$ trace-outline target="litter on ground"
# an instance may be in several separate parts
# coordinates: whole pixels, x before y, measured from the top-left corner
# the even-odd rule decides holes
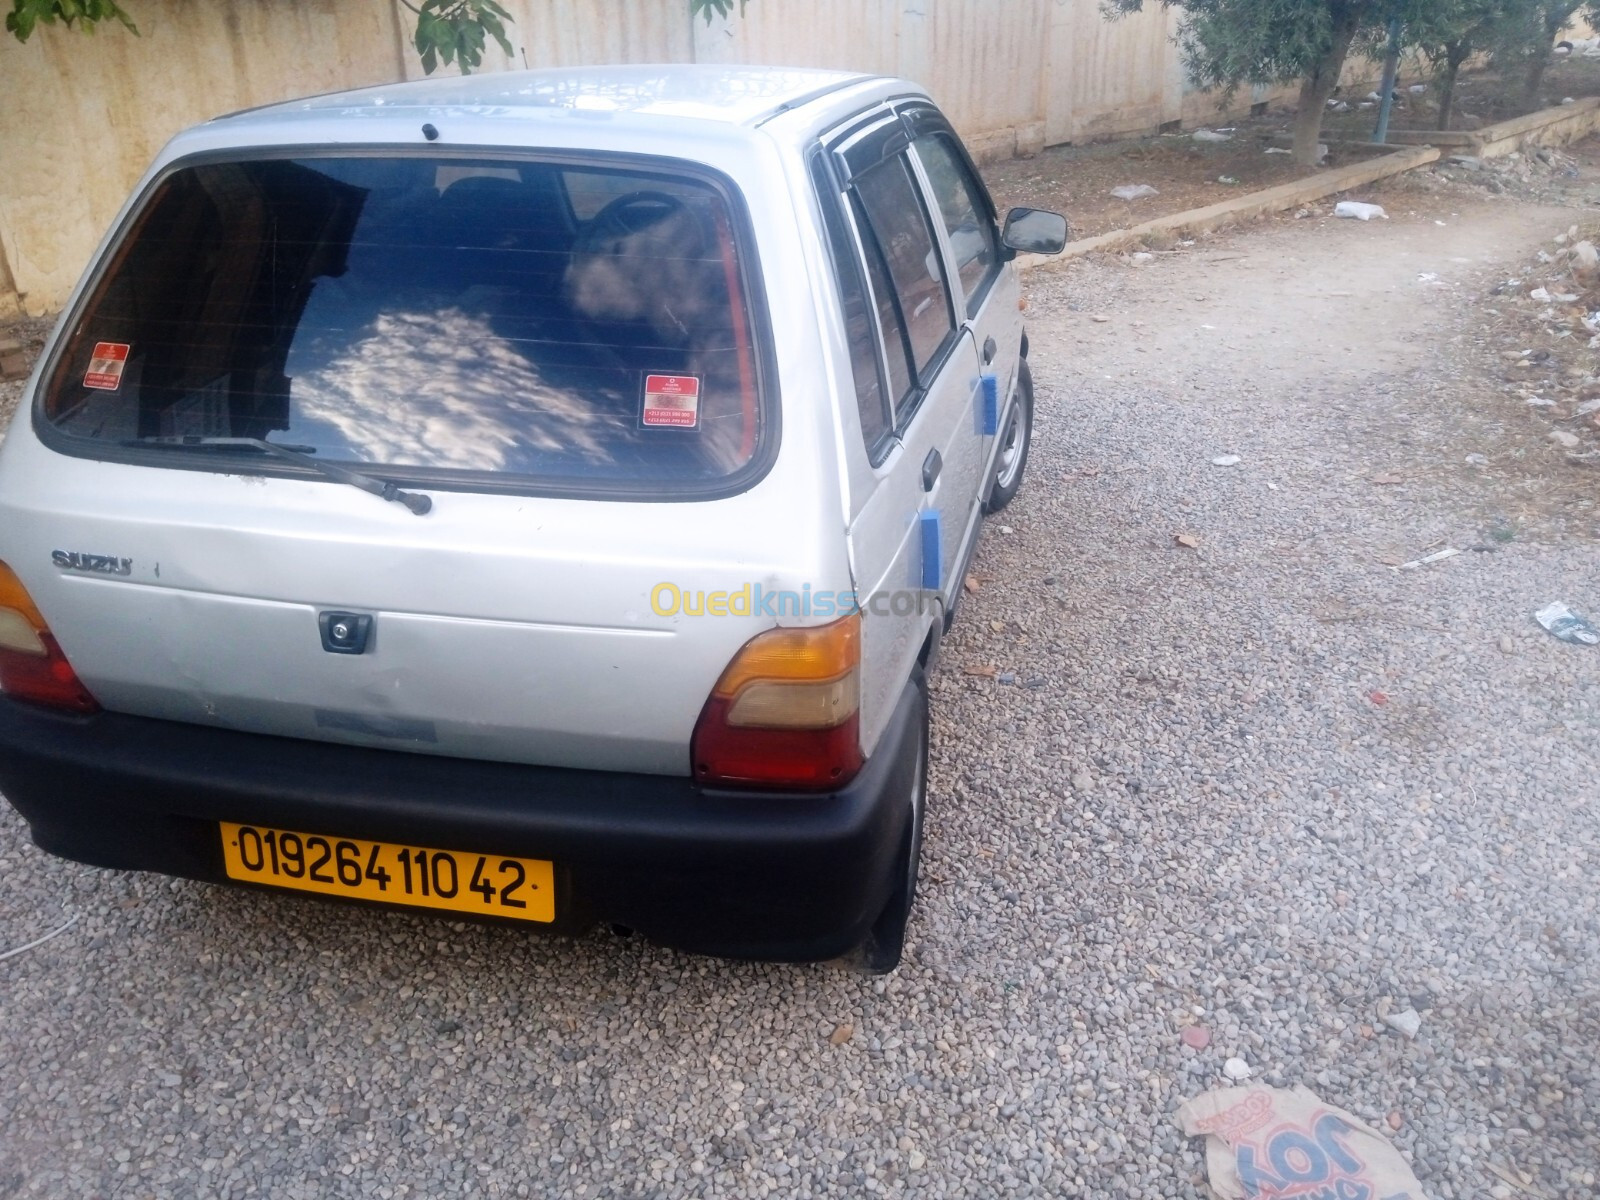
[[[1382,206],[1373,204],[1351,201],[1341,201],[1336,206],[1334,212],[1335,217],[1355,219],[1363,221],[1368,221],[1374,219],[1389,219]]]
[[[1418,559],[1400,564],[1398,569],[1402,570],[1417,569],[1458,555],[1462,552],[1457,548],[1447,547]]]
[[[80,914],[73,914],[63,923],[54,929],[31,941],[0,954],[0,961],[20,955],[37,947],[49,941],[70,929],[78,922]]]
[[[1534,613],[1535,620],[1548,632],[1559,640],[1577,645],[1589,646],[1600,645],[1600,631],[1563,602],[1557,600]]]
[[[1253,1085],[1215,1089],[1187,1101],[1177,1110],[1176,1121],[1187,1136],[1206,1136],[1206,1166],[1212,1191],[1223,1200],[1273,1196],[1383,1197],[1387,1200],[1424,1200],[1420,1183],[1401,1153],[1384,1136],[1349,1113],[1324,1102],[1303,1085],[1288,1089]]]

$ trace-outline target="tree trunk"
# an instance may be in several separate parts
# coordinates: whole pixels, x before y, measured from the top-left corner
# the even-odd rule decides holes
[[[1439,79],[1439,94],[1438,128],[1441,132],[1449,130],[1453,113],[1454,92],[1460,68],[1471,54],[1471,47],[1464,42],[1457,41],[1446,46],[1446,57],[1445,68]]]
[[[1555,4],[1547,7],[1544,13],[1544,38],[1529,66],[1529,72],[1526,83],[1526,99],[1531,107],[1538,108],[1539,95],[1553,52],[1553,43],[1578,5]]]
[[[1526,101],[1533,107],[1537,108],[1539,95],[1551,56],[1548,48],[1544,48],[1531,61],[1526,82]]]
[[[1318,148],[1327,102],[1338,82],[1350,45],[1359,25],[1359,10],[1349,6],[1341,6],[1335,13],[1331,41],[1322,58],[1302,82],[1294,129],[1293,159],[1297,165],[1308,167],[1317,165],[1320,159]]]
[[[1439,92],[1437,129],[1441,131],[1449,131],[1452,115],[1454,90],[1456,81],[1457,69],[1447,64],[1439,80]]]

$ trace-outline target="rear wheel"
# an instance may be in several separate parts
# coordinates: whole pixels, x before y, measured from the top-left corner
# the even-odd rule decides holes
[[[1000,449],[997,455],[990,490],[984,506],[986,513],[995,513],[1006,507],[1020,489],[1029,454],[1034,415],[1034,400],[1031,374],[1026,358],[1019,361],[1015,402],[1012,406],[1005,426],[1000,435]]]
[[[886,904],[854,958],[854,965],[864,973],[878,975],[891,973],[901,962],[909,918],[914,904],[919,874],[926,804],[929,725],[924,681],[919,677],[915,684],[924,697],[915,732],[916,742],[911,786],[907,797],[905,823],[898,856],[894,888]]]

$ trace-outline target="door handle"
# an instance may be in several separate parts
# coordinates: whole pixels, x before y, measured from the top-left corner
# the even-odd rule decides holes
[[[982,361],[983,365],[988,365],[994,358],[997,351],[995,339],[991,336],[985,339],[982,351]]]
[[[942,457],[937,449],[929,450],[922,466],[922,485],[925,492],[931,492],[942,469]]]

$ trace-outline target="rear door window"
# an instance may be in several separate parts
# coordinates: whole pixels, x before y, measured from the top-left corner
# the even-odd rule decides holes
[[[763,394],[765,332],[739,201],[728,184],[690,169],[618,162],[541,162],[418,155],[318,156],[195,164],[175,170],[157,184],[80,313],[43,397],[43,415],[68,451],[89,453],[150,438],[264,437],[318,457],[436,484],[668,498],[731,489],[759,474],[776,432],[771,398]]]
[[[911,364],[920,384],[926,385],[925,375],[957,328],[945,284],[938,249],[906,157],[901,152],[852,177],[852,184],[873,245],[868,248],[869,259],[875,251],[882,260],[873,266],[887,273],[901,322],[909,341]],[[889,298],[879,291],[880,306]]]
[[[864,251],[872,293],[882,332],[886,363],[893,405],[897,412],[906,408],[913,390],[912,355],[911,343],[901,318],[900,302],[877,243],[871,240],[870,230],[858,198],[853,206],[859,227],[866,236]]]

